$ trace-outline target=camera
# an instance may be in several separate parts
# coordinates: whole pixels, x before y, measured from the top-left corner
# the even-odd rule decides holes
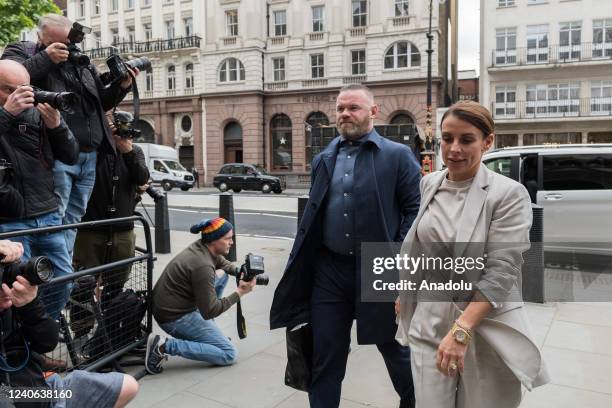
[[[134,60],[125,61],[117,54],[112,54],[107,58],[106,62],[109,72],[102,74],[101,79],[103,83],[107,85],[127,79],[129,75],[128,66],[131,68],[136,68],[141,71],[145,71],[151,68],[151,62],[148,58],[144,57],[133,59]]]
[[[125,139],[131,139],[139,137],[141,133],[140,130],[134,128],[132,125],[134,118],[132,114],[128,112],[121,111],[117,111],[112,114],[113,120],[113,125],[115,129],[118,136]]]
[[[41,256],[31,258],[28,262],[15,262],[2,267],[0,267],[0,281],[7,284],[10,288],[15,281],[17,276],[20,275],[26,279],[33,285],[40,285],[49,282],[53,276],[53,266],[49,258]]]
[[[70,92],[53,92],[45,91],[35,88],[34,91],[34,104],[43,103],[47,103],[54,108],[67,113],[74,113],[74,107],[77,103],[77,97],[74,93]]]
[[[254,277],[256,280],[257,285],[267,286],[269,282],[269,277],[263,273],[265,272],[264,265],[264,260],[263,256],[248,253],[245,258],[245,262],[235,276],[239,279],[240,272],[245,275],[240,279],[246,282],[251,281]]]
[[[76,44],[81,43],[83,40],[85,35],[91,33],[92,29],[89,27],[84,26],[77,22],[74,22],[72,27],[68,35],[69,43],[68,48],[69,55],[67,59],[75,65],[86,66],[90,64],[90,58],[79,49]]]

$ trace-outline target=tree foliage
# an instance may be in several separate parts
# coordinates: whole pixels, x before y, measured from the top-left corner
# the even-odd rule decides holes
[[[60,9],[54,4],[52,0],[0,0],[0,46],[3,46],[10,42],[17,40],[21,31],[25,29],[33,28],[36,24],[39,17],[48,13],[61,13]]]

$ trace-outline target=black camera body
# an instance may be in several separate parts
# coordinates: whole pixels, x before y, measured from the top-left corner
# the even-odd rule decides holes
[[[264,274],[265,270],[264,264],[264,260],[263,256],[248,253],[245,258],[245,262],[241,268],[241,272],[245,274],[241,279],[246,282],[251,281],[254,277],[256,280],[256,284],[266,286],[269,282],[269,277]]]
[[[74,108],[77,103],[77,98],[76,94],[69,92],[54,92],[44,91],[38,88],[34,88],[34,104],[42,103],[46,103],[54,108],[67,113],[74,113]]]
[[[157,189],[156,189],[150,185],[149,186],[145,191],[154,201],[156,203],[161,200],[164,199],[165,195],[164,193]]]
[[[82,66],[86,66],[90,64],[90,60],[88,56],[82,52],[76,44],[78,44],[82,42],[86,34],[88,34],[92,31],[90,27],[84,26],[77,22],[74,22],[72,27],[68,35],[69,44],[68,45],[68,49],[69,55],[67,59],[75,65]]]
[[[10,288],[15,281],[17,276],[20,275],[26,279],[33,285],[40,285],[49,282],[53,277],[53,266],[48,257],[41,256],[31,258],[28,262],[14,262],[1,267],[0,268],[0,282],[6,283]]]
[[[132,68],[136,68],[141,71],[145,71],[151,68],[151,63],[149,59],[145,57],[137,58],[129,61],[125,61],[117,54],[112,54],[107,58],[106,63],[109,70],[108,73],[103,74],[102,81],[106,84],[112,84],[127,79],[129,75],[128,67]]]

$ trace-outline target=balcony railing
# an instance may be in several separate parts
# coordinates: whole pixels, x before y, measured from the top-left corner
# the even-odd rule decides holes
[[[269,90],[278,90],[287,89],[288,87],[288,82],[286,81],[279,81],[275,82],[271,82],[266,84],[266,89]]]
[[[343,84],[358,84],[362,83],[366,81],[366,75],[350,75],[352,76],[347,76],[343,78]]]
[[[507,50],[492,50],[492,67],[516,66],[569,63],[604,60],[612,60],[612,42],[607,43],[586,43],[570,45],[555,45],[532,48],[519,48]]]
[[[411,17],[409,16],[397,16],[392,18],[393,26],[405,26],[409,25]]]
[[[349,33],[351,37],[358,37],[365,36],[366,32],[366,27],[354,27],[356,28],[351,28],[349,29]]]
[[[320,41],[324,39],[324,32],[312,32],[308,34],[309,36],[310,41]]]
[[[170,39],[151,40],[142,42],[128,42],[118,43],[113,46],[97,48],[84,51],[91,59],[102,58],[106,58],[114,53],[125,54],[141,54],[151,52],[157,52],[171,50],[191,48],[199,48],[201,40],[200,36],[190,36],[188,37],[178,37]]]
[[[612,97],[607,97],[603,98],[580,98],[561,100],[523,101],[500,103],[492,103],[491,106],[495,119],[529,119],[552,118],[564,118],[587,117],[612,116]]]
[[[302,86],[305,87],[311,88],[316,87],[324,87],[328,85],[328,80],[326,79],[310,79],[308,80],[303,80],[302,82]]]
[[[223,41],[223,45],[227,46],[230,45],[236,45],[237,41],[237,37],[235,36],[230,36],[228,37],[223,37],[222,40]]]

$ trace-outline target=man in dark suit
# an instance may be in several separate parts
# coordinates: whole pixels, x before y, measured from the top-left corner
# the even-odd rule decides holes
[[[373,128],[373,122],[378,112],[372,93],[366,86],[351,85],[341,89],[336,104],[336,122],[341,135],[333,140],[326,149],[313,159],[310,196],[303,215],[284,275],[276,289],[270,316],[272,329],[283,327],[291,328],[307,322],[313,325],[313,367],[309,398],[311,407],[338,408],[350,343],[350,331],[355,318],[357,322],[357,338],[359,344],[376,344],[383,357],[394,386],[401,399],[400,408],[413,407],[414,398],[409,349],[401,346],[393,339],[397,330],[393,303],[362,303],[360,296],[361,275],[359,261],[362,242],[401,242],[417,214],[420,198],[419,190],[420,168],[409,148],[381,137]]]

